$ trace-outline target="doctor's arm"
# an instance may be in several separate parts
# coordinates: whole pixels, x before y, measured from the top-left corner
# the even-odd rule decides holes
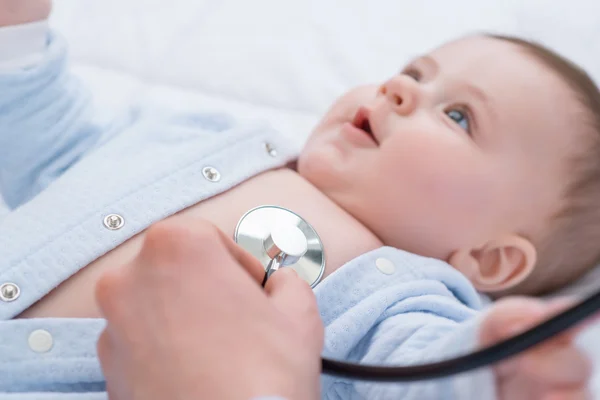
[[[47,22],[52,4],[50,0],[0,0],[0,193],[9,207],[14,209],[32,198],[63,173],[97,142],[104,128],[93,123],[92,108],[90,95],[76,78],[68,72],[66,46],[64,39],[50,33]]]

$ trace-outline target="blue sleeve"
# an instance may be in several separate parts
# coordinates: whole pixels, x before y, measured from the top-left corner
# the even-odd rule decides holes
[[[480,318],[475,318],[459,323],[438,313],[424,306],[421,311],[401,312],[395,314],[393,309],[388,310],[393,315],[379,323],[372,332],[358,347],[362,349],[360,363],[383,365],[415,365],[439,361],[474,350],[478,341],[478,329]],[[462,400],[492,400],[496,398],[495,378],[492,371],[487,368],[450,378],[404,384],[387,384],[359,382],[355,384],[355,390],[366,399],[435,399],[440,398]],[[431,298],[421,304],[435,303],[435,299]],[[401,303],[398,308],[404,307]],[[420,308],[411,306],[412,309]]]
[[[480,322],[483,317],[481,299],[467,278],[443,261],[421,256],[390,247],[383,247],[358,257],[329,276],[315,290],[326,333],[323,354],[328,357],[362,364],[382,366],[411,366],[438,361],[470,352],[478,347]],[[356,381],[324,375],[321,381],[323,399],[351,398],[419,400],[424,399],[465,400],[494,400],[496,395],[495,377],[491,368],[447,378],[421,382],[387,383]],[[393,267],[385,271],[380,270],[381,259]]]
[[[43,59],[33,67],[24,68],[0,72],[0,192],[8,206],[13,209],[26,202],[46,187],[70,167],[87,151],[95,145],[104,129],[92,123],[91,97],[84,87],[67,69],[65,41],[57,35],[49,34],[45,53]]]

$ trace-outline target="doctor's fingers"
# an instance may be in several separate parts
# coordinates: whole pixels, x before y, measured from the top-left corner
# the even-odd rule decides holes
[[[101,334],[97,343],[97,354],[102,370],[103,375],[106,382],[106,389],[110,400],[125,400],[125,398],[132,398],[133,396],[124,397],[120,396],[120,391],[115,387],[121,379],[120,379],[122,360],[118,356],[123,354],[123,349],[119,348],[106,328]]]
[[[188,217],[184,219],[179,216],[174,216],[158,223],[148,229],[140,255],[141,259],[156,266],[164,266],[170,269],[183,267],[188,269],[185,273],[189,275],[202,274],[231,274],[231,270],[226,269],[240,266],[260,285],[264,275],[264,267],[257,259],[238,245],[219,228],[207,220]]]
[[[323,325],[319,312],[316,298],[309,284],[299,277],[295,271],[288,267],[284,267],[275,272],[269,279],[265,286],[265,290],[272,305],[304,329],[306,329],[306,333],[318,337],[321,346],[323,339]]]
[[[222,256],[227,250],[221,242],[220,230],[213,224],[203,219],[190,217],[174,216],[154,224],[146,231],[142,246],[137,258],[142,265],[138,273],[142,274],[146,271],[163,268],[167,272],[181,269],[190,274],[203,272],[215,263],[208,263]]]
[[[218,230],[218,234],[222,244],[226,247],[229,253],[246,272],[251,276],[254,281],[260,285],[262,283],[265,273],[265,269],[258,259],[240,246],[231,238],[226,235],[222,230]]]
[[[139,253],[132,259],[122,265],[114,267],[104,272],[96,284],[96,299],[102,313],[108,319],[124,319],[133,314],[138,314],[141,307],[169,305],[184,296],[190,303],[192,297],[205,293],[201,288],[214,282],[221,275],[231,273],[231,269],[237,263],[223,243],[218,228],[206,221],[192,218],[171,217],[152,226],[146,231]]]

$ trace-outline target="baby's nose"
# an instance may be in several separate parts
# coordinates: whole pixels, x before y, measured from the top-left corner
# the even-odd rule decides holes
[[[395,112],[401,115],[410,115],[418,105],[419,93],[418,83],[411,78],[403,75],[399,75],[390,79],[381,86],[379,90],[379,93],[385,96]]]

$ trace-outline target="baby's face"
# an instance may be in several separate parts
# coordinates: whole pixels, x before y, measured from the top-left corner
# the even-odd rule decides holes
[[[514,233],[530,237],[541,233],[548,218],[560,205],[562,191],[567,175],[565,156],[573,152],[576,144],[572,128],[578,123],[568,116],[575,114],[576,103],[566,85],[555,75],[515,45],[491,38],[473,37],[450,43],[411,63],[400,73],[382,84],[361,87],[351,91],[337,101],[315,129],[299,159],[298,168],[300,173],[379,236],[386,244],[431,257],[446,259],[455,251],[463,248],[477,249],[500,235]]]

